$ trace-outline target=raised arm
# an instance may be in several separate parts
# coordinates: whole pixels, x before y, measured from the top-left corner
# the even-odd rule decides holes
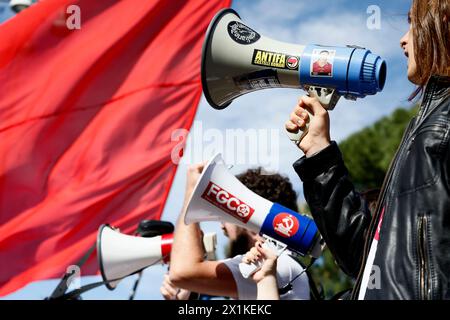
[[[365,236],[371,221],[371,215],[366,201],[355,189],[349,178],[348,171],[344,164],[342,156],[336,143],[330,141],[328,113],[315,98],[303,97],[299,102],[286,125],[286,129],[293,131],[304,126],[309,117],[305,109],[311,112],[314,116],[309,125],[309,131],[298,147],[304,151],[305,156],[294,163],[294,168],[304,184],[304,195],[316,223],[329,248],[342,270],[349,275],[355,277],[360,269],[364,248]]]
[[[202,240],[202,231],[197,223],[186,225],[184,223],[184,218],[186,209],[190,196],[203,169],[203,164],[190,166],[188,170],[185,198],[183,208],[176,225],[174,240],[172,247],[169,277],[171,282],[176,286],[196,292],[218,296],[225,296],[237,298],[237,288],[232,273],[224,263],[215,261],[204,261],[205,252]]]

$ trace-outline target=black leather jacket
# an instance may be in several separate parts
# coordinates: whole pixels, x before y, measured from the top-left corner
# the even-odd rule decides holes
[[[434,76],[428,82],[418,115],[412,119],[406,131],[383,184],[376,210],[371,214],[365,200],[355,189],[349,177],[340,152],[335,142],[325,149],[308,158],[303,157],[294,163],[294,168],[304,183],[304,195],[322,235],[340,267],[349,275],[357,279],[351,297],[357,299],[364,268],[382,209],[384,213],[374,264],[379,267],[379,283],[366,291],[365,299],[450,299],[450,151],[449,147],[450,129],[450,77]]]

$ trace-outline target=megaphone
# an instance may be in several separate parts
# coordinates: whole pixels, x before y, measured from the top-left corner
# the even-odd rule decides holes
[[[168,263],[170,260],[170,256],[173,240],[173,233],[165,234],[148,238],[127,235],[121,233],[116,229],[107,224],[100,225],[97,238],[97,256],[102,278],[107,288],[113,290],[122,279],[141,270],[157,263]],[[212,260],[215,259],[215,251],[217,242],[215,233],[208,233],[203,236],[203,241],[207,257]]]
[[[204,168],[200,177],[189,200],[184,219],[185,224],[208,221],[228,222],[262,235],[268,239],[270,243],[276,242],[279,248],[287,248],[302,256],[309,255],[315,258],[320,256],[322,249],[322,238],[314,221],[305,215],[300,214],[277,203],[273,203],[248,189],[235,177],[229,172],[219,152],[210,159]]]
[[[11,0],[10,2],[10,6],[13,11],[17,13],[27,8],[32,5],[32,0]]]
[[[211,106],[217,109],[224,109],[236,98],[247,93],[268,88],[301,88],[307,91],[309,95],[316,96],[325,108],[332,110],[341,96],[352,100],[375,94],[383,89],[386,77],[386,65],[385,61],[365,48],[352,45],[342,47],[319,45],[300,45],[276,41],[262,35],[242,22],[238,14],[233,9],[223,9],[217,13],[209,25],[203,45],[202,53],[201,76],[204,95]],[[290,135],[292,140],[299,141],[307,133],[307,127],[302,135]]]

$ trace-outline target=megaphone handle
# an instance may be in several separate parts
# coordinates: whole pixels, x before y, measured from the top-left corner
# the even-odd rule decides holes
[[[337,93],[334,89],[324,88],[312,86],[307,87],[309,88],[305,88],[309,97],[316,97],[324,108],[328,110],[332,110],[336,104],[339,99],[339,95]],[[303,130],[298,130],[297,132],[293,133],[286,130],[286,132],[290,140],[294,142],[298,146],[302,140],[308,132],[310,123],[314,116],[307,110],[309,117],[309,119],[305,126]]]
[[[254,263],[249,263],[251,264],[243,263],[243,262],[239,264],[239,268],[243,277],[247,279],[248,278],[250,277],[259,270],[261,269],[263,262],[264,261],[257,261]],[[266,240],[262,245],[263,248],[272,248],[273,250],[273,246],[271,247]]]
[[[246,279],[250,277],[259,270],[261,269],[263,262],[264,261],[258,261],[255,263],[248,264],[246,263],[240,263],[239,266],[240,271],[242,275]],[[263,237],[267,240],[262,244],[262,248],[270,249],[276,252],[277,256],[279,256],[287,247],[286,245],[266,236]]]
[[[259,270],[260,270],[263,262],[262,261],[258,261],[255,263],[248,264],[246,263],[240,263],[239,266],[240,271],[243,277],[246,279],[250,277]]]

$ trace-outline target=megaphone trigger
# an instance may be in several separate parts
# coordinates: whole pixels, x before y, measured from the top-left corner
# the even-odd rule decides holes
[[[337,103],[340,97],[340,95],[335,91],[337,90],[323,87],[311,86],[307,86],[306,89],[308,96],[312,97],[316,97],[324,108],[328,110],[333,110]]]

